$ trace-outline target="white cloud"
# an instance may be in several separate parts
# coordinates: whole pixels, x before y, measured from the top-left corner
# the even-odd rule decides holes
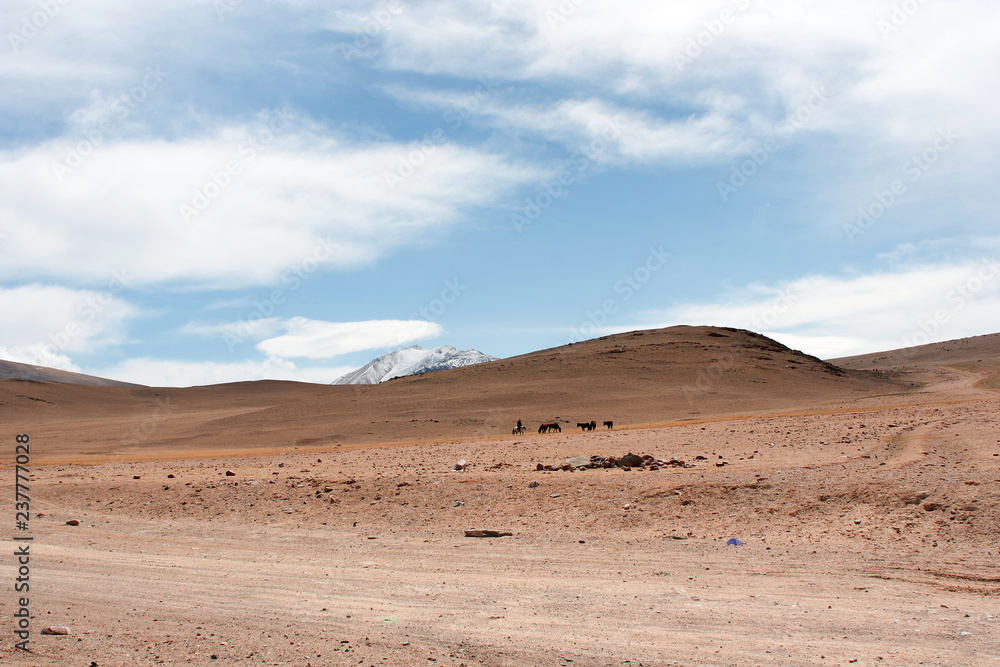
[[[251,338],[263,338],[273,336],[282,329],[283,321],[279,318],[272,317],[268,318],[252,316],[240,321],[215,323],[188,322],[178,330],[183,334],[210,337],[219,337],[232,340],[243,340]]]
[[[66,355],[58,352],[52,345],[43,343],[37,343],[28,345],[18,345],[10,347],[0,346],[0,359],[21,363],[49,367],[67,371],[80,372],[80,368]]]
[[[261,122],[220,128],[205,136],[184,140],[109,140],[96,146],[55,140],[36,147],[0,153],[0,215],[7,240],[0,246],[0,280],[38,276],[94,282],[110,279],[108,266],[128,269],[138,285],[174,283],[208,287],[272,284],[324,266],[351,267],[370,262],[391,249],[449,228],[471,209],[492,204],[517,185],[539,178],[538,172],[489,153],[445,143],[427,145],[387,142],[354,143],[309,122],[269,116]],[[54,172],[54,164],[78,164],[68,173]],[[76,159],[86,145],[90,154]]]
[[[392,93],[402,99],[444,109],[446,120],[477,116],[477,121],[519,133],[528,133],[544,140],[564,143],[568,150],[581,152],[601,162],[699,162],[735,156],[751,148],[745,137],[746,129],[730,116],[716,111],[664,120],[649,112],[620,106],[597,98],[563,100],[547,106],[522,104],[514,105],[497,95],[472,96],[446,93],[391,89]]]
[[[1000,264],[994,256],[959,263],[900,267],[894,271],[851,277],[810,276],[772,285],[753,285],[732,292],[717,302],[681,305],[647,315],[645,326],[668,326],[680,324],[729,326],[754,330],[813,355],[828,358],[886,350],[1000,331]]]
[[[296,358],[323,359],[358,351],[388,347],[398,347],[413,341],[442,334],[442,327],[436,323],[420,320],[378,320],[359,322],[328,322],[296,317],[284,322],[285,334],[264,340],[257,344],[257,349],[271,356],[283,358]]]
[[[990,111],[1000,102],[1000,92],[983,86],[1000,75],[1000,7],[984,0],[963,0],[945,5],[924,2],[910,16],[892,17],[895,6],[858,0],[805,6],[794,0],[778,0],[764,4],[738,0],[702,3],[626,0],[616,3],[539,3],[523,0],[477,6],[436,1],[407,8],[384,34],[386,67],[431,74],[444,73],[473,79],[489,74],[508,80],[540,83],[559,92],[589,88],[600,96],[643,104],[649,100],[697,110],[699,115],[729,117],[728,122],[754,132],[772,131],[789,119],[814,85],[826,85],[831,97],[821,117],[812,118],[807,129],[833,131],[856,138],[910,144],[924,140],[943,125],[995,141],[1000,135]]]
[[[0,340],[8,354],[18,356],[21,362],[53,366],[67,370],[77,370],[69,360],[68,354],[91,353],[120,344],[125,340],[127,323],[138,315],[137,309],[116,295],[125,287],[123,282],[113,278],[104,290],[71,289],[59,286],[34,284],[0,289]],[[128,276],[121,276],[127,282]]]
[[[329,384],[354,368],[349,366],[300,368],[288,360],[270,358],[263,361],[250,361],[221,363],[215,362],[200,362],[169,359],[142,358],[131,359],[94,372],[103,377],[152,386],[168,386],[181,387],[269,379]]]

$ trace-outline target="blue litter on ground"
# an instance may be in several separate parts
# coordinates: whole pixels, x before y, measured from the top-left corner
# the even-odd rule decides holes
[[[739,540],[735,538],[731,538],[727,541],[727,545],[738,546],[742,545],[743,543]]]

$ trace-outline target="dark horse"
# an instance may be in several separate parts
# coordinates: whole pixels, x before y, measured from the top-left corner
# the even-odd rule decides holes
[[[585,431],[591,431],[596,429],[596,421],[593,421],[585,423],[577,423],[577,427],[579,427]]]
[[[551,431],[561,432],[561,426],[557,423],[544,423],[540,425],[538,432],[541,433],[545,433]]]
[[[609,420],[608,421],[604,421],[604,425],[609,429],[612,429],[613,427],[613,421]]]

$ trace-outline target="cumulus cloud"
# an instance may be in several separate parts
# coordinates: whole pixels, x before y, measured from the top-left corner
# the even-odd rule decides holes
[[[70,361],[68,355],[93,353],[124,343],[128,323],[139,315],[139,310],[119,296],[129,279],[127,275],[119,274],[118,278],[111,278],[104,290],[74,289],[60,286],[36,284],[0,289],[0,341],[10,360],[43,365],[49,365],[66,370],[78,370]]]
[[[0,153],[0,215],[6,240],[0,247],[0,279],[37,275],[90,282],[108,280],[110,267],[123,267],[133,272],[137,286],[167,283],[204,287],[259,285],[293,281],[321,265],[346,269],[370,262],[404,243],[442,232],[474,208],[489,205],[519,184],[537,178],[538,172],[497,155],[444,142],[430,145],[385,141],[353,142],[312,123],[298,124],[289,112],[274,112],[253,123],[219,128],[203,136],[172,141],[162,139],[110,141],[97,145],[56,140],[34,147]]]
[[[21,363],[46,367],[75,372],[80,372],[80,368],[71,359],[68,355],[59,352],[53,345],[42,343],[36,343],[27,345],[4,346],[0,345],[0,359]]]

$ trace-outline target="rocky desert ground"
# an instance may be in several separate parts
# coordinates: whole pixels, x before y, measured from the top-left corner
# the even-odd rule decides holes
[[[992,665],[1000,662],[1000,510],[1000,336],[985,336],[912,350],[821,362],[746,332],[706,328],[678,328],[606,338],[508,360],[358,389],[282,383],[253,383],[177,390],[3,381],[0,394],[7,454],[0,620],[4,626],[0,663],[17,665],[622,665]],[[30,654],[15,649],[16,580],[14,482],[15,434],[30,434]],[[564,463],[643,453],[675,465],[565,469]],[[556,420],[563,432],[538,435],[537,424]],[[518,417],[534,428],[521,436],[509,432]],[[46,626],[67,626],[70,635],[41,635]],[[473,530],[497,531],[498,537],[466,537]],[[594,419],[599,429],[585,432],[574,425]]]

